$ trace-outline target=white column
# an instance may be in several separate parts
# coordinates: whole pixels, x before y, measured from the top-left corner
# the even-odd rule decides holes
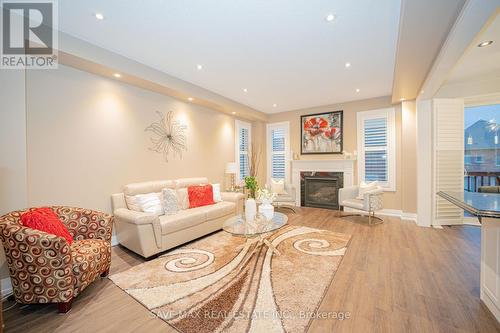
[[[432,100],[417,100],[417,108],[416,112],[417,124],[417,179],[418,183],[417,190],[417,215],[418,217],[417,224],[421,226],[431,226],[432,220],[432,140]]]
[[[481,257],[480,298],[500,323],[500,219],[488,218],[482,218],[481,235]]]

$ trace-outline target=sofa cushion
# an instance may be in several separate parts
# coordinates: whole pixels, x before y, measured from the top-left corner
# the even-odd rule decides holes
[[[177,192],[175,189],[165,188],[162,190],[163,200],[163,206],[165,215],[172,215],[176,214],[179,210],[179,205]]]
[[[75,241],[71,244],[72,258],[72,269],[75,279],[75,296],[88,286],[92,282],[99,277],[101,273],[109,269],[111,260],[111,245],[108,241],[97,239],[87,239],[83,240]]]
[[[142,212],[142,210],[139,204],[137,199],[137,195],[125,195],[125,199],[126,203],[128,209],[131,210],[139,212]]]
[[[378,181],[374,181],[369,183],[363,182],[361,182],[358,189],[358,194],[356,198],[357,199],[363,200],[364,198],[364,193],[374,190],[378,187]]]
[[[212,185],[209,184],[205,185],[192,185],[188,187],[189,204],[189,208],[194,208],[203,206],[212,205],[215,203],[213,197],[213,190]]]
[[[206,221],[207,215],[205,211],[198,209],[203,207],[198,208],[190,209],[180,211],[176,214],[172,215],[165,215],[159,217],[162,235],[168,234],[191,227],[202,223]]]
[[[364,208],[364,202],[363,200],[355,199],[346,199],[341,202],[341,205],[346,207],[359,209],[363,210]]]
[[[147,194],[140,194],[135,196],[138,204],[143,212],[154,214],[159,216],[164,214],[163,203],[163,193],[149,193]]]
[[[281,195],[286,194],[284,187],[285,187],[284,180],[282,179],[275,179],[271,178],[271,192],[276,194]]]
[[[222,217],[227,215],[234,214],[235,214],[236,205],[232,202],[227,202],[223,201],[217,203],[213,205],[202,207],[206,209],[205,210],[207,215],[207,221]]]
[[[213,201],[216,202],[221,202],[222,200],[221,193],[221,189],[220,184],[210,184],[212,185],[213,193]]]
[[[176,190],[177,192],[178,204],[181,210],[185,210],[189,208],[189,200],[187,188],[181,188]]]
[[[177,214],[168,216],[159,216],[162,234],[163,235],[168,234],[188,228],[211,220],[230,215],[235,213],[236,205],[232,202],[223,201],[212,205],[199,207],[180,211]]]
[[[69,244],[73,243],[73,239],[67,228],[60,219],[54,212],[50,207],[43,207],[31,209],[23,213],[20,218],[21,224],[26,227],[34,229],[58,236],[66,239]]]
[[[161,192],[163,188],[175,188],[175,182],[171,180],[160,180],[158,181],[152,181],[136,183],[125,185],[124,190],[124,195],[130,195],[145,194],[154,192],[156,193]]]
[[[198,177],[194,178],[184,178],[178,179],[175,181],[175,185],[177,189],[182,188],[186,188],[189,186],[193,185],[197,185],[208,184],[208,179],[205,177]]]

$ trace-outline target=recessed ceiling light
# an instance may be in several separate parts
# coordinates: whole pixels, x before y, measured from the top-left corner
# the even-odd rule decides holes
[[[203,68],[204,67],[200,64],[199,64],[195,67],[199,70],[202,70]]]
[[[484,41],[477,45],[479,47],[483,47],[491,45],[494,42],[491,40],[487,40],[489,41]]]
[[[104,18],[104,15],[101,13],[96,13],[95,15],[96,19],[101,20],[105,19]]]
[[[405,101],[407,99],[403,98],[400,98],[400,101]]]
[[[121,76],[122,75],[118,73],[114,73],[113,76],[117,78],[120,78]]]
[[[325,17],[325,19],[327,22],[331,22],[335,20],[336,16],[336,15],[331,13],[329,14]]]
[[[189,102],[190,101],[193,101],[193,98],[192,97],[188,97]]]
[[[345,65],[346,69],[347,68],[351,67],[351,63],[350,62],[346,62]]]
[[[359,93],[360,91],[359,87],[358,89],[357,87],[356,92]]]
[[[278,105],[276,103],[272,105],[275,109]]]
[[[247,88],[243,88],[243,92],[247,93],[246,92],[248,91]]]
[[[237,113],[233,111],[232,114],[235,115]]]

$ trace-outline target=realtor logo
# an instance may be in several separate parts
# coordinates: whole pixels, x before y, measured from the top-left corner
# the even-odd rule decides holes
[[[50,69],[57,68],[57,2],[50,0],[36,0],[28,1],[4,0],[0,2],[2,8],[1,57],[0,68],[5,69],[22,69],[26,68],[35,69]]]

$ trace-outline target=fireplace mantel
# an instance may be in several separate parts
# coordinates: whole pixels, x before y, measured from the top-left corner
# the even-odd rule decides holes
[[[354,183],[354,167],[355,159],[322,159],[318,160],[291,160],[291,171],[292,183],[296,190],[296,205],[300,207],[300,172],[304,171],[329,172],[343,172],[344,187],[352,186]]]

